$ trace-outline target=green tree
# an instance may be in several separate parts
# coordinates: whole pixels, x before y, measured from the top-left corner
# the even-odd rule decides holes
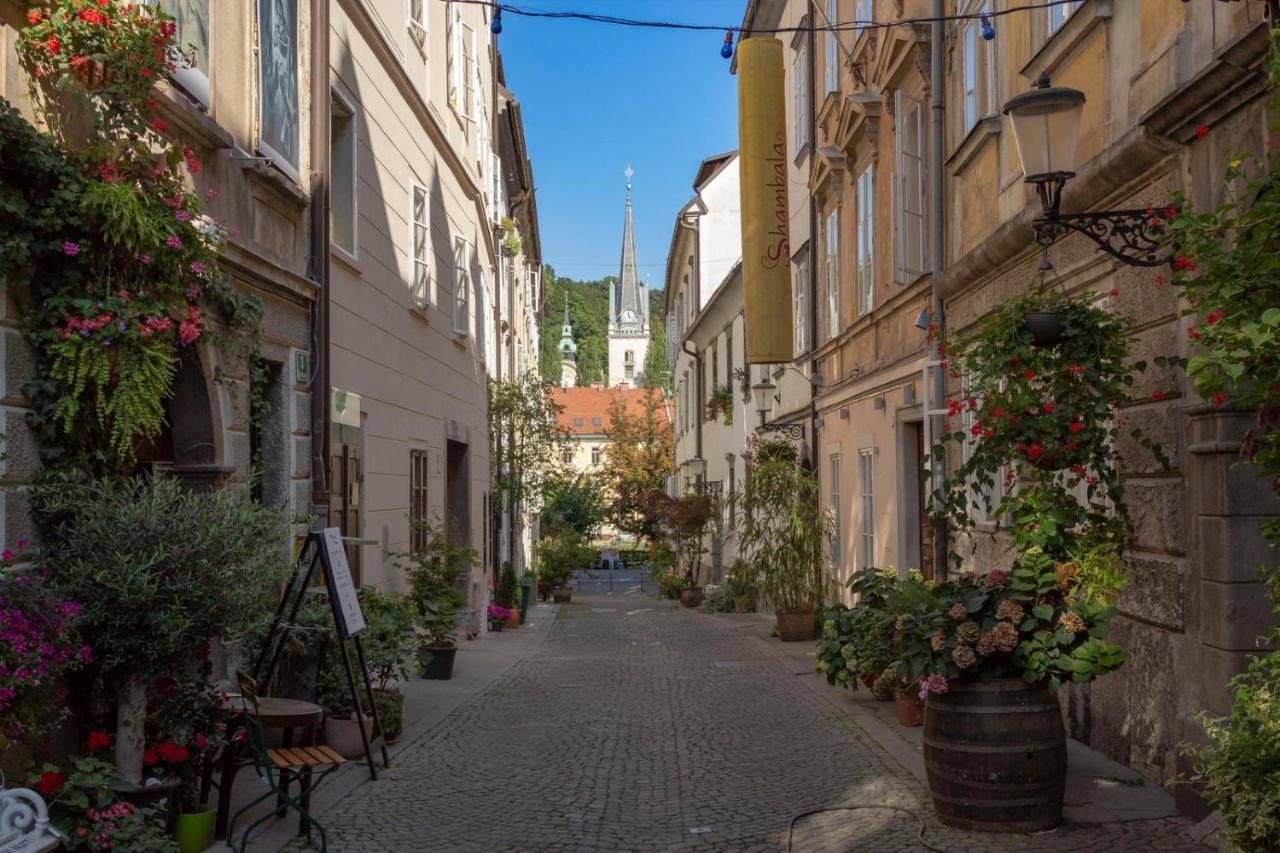
[[[565,438],[565,430],[557,424],[556,417],[562,408],[549,397],[546,384],[532,369],[513,379],[489,384],[489,416],[491,481],[497,507],[503,512],[534,506],[541,498],[547,480],[558,472],[562,465],[559,445]]]
[[[667,353],[667,339],[664,319],[665,313],[665,295],[663,290],[650,291],[650,315],[651,321],[649,345],[643,370],[644,383],[646,387],[662,389],[668,393],[671,389],[671,379]]]
[[[606,500],[605,516],[619,529],[639,539],[652,539],[656,534],[656,521],[646,510],[646,498],[651,492],[662,489],[665,477],[674,468],[674,432],[667,413],[666,401],[660,389],[649,389],[639,412],[632,411],[620,400],[615,400],[609,410],[610,427],[605,430],[610,442],[606,449],[599,481]]]
[[[549,479],[544,490],[544,499],[541,514],[541,528],[548,535],[554,535],[563,530],[574,530],[589,538],[597,532],[604,517],[604,508],[599,486],[586,474],[559,474]]]
[[[540,322],[539,368],[543,378],[550,382],[559,382],[562,359],[558,349],[563,321],[563,309],[567,298],[574,339],[578,346],[578,383],[582,385],[605,381],[607,366],[607,337],[609,289],[612,277],[594,281],[580,281],[556,275],[553,266],[544,266],[543,279],[546,290],[546,309]]]

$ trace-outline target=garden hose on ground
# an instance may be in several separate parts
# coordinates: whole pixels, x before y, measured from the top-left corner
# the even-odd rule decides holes
[[[814,815],[834,812],[873,809],[889,810],[908,815],[915,819],[919,824],[918,841],[924,848],[935,853],[958,853],[948,849],[933,846],[925,840],[926,824],[923,818],[915,812],[907,808],[893,805],[881,804],[856,804],[850,806],[815,809],[793,816],[789,822],[786,842],[784,849],[785,853],[792,853],[792,842],[795,824],[800,820]]]

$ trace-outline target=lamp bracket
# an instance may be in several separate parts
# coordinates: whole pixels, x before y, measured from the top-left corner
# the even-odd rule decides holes
[[[1094,242],[1099,248],[1127,265],[1141,267],[1157,267],[1171,262],[1173,253],[1163,239],[1163,223],[1146,210],[1122,210],[1064,214],[1046,207],[1046,215],[1034,221],[1035,242],[1047,248],[1072,232],[1080,233]]]
[[[775,433],[779,433],[789,440],[801,440],[804,436],[804,426],[801,424],[764,424],[756,430],[762,434]]]

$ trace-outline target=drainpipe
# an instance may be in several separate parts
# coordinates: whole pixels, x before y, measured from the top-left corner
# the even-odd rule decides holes
[[[694,359],[696,378],[694,389],[695,395],[693,416],[695,421],[695,446],[696,458],[703,459],[703,423],[702,410],[703,388],[703,369],[702,358],[697,349],[688,350],[688,340],[683,340],[680,348]]]
[[[310,126],[310,146],[312,166],[309,184],[311,199],[309,224],[311,251],[309,276],[318,287],[312,311],[311,346],[311,370],[308,384],[311,402],[312,486],[311,512],[321,529],[329,523],[330,490],[328,465],[331,448],[329,401],[331,384],[330,339],[329,212],[330,134],[329,25],[327,0],[312,0],[310,5],[311,25],[310,51],[312,112]]]
[[[809,258],[808,295],[808,349],[811,354],[817,345],[818,327],[818,296],[817,281],[819,213],[815,198],[811,192],[806,192],[809,204],[810,236],[808,254]],[[817,89],[815,81],[816,66],[816,33],[812,25],[815,13],[814,0],[809,1],[809,18],[811,25],[807,34],[806,56],[807,62],[807,114],[804,118],[807,125],[806,133],[810,148],[810,180],[816,164],[816,105]],[[812,380],[816,367],[816,360],[811,357],[809,361],[811,398],[810,411],[812,444],[811,451],[811,463],[815,472],[820,472],[820,454],[818,442],[818,413],[817,409],[818,383]]]
[[[943,239],[944,207],[943,148],[944,134],[945,98],[943,66],[944,0],[932,0],[931,48],[931,145],[930,154],[932,273],[931,278],[931,315],[936,326],[937,346],[941,347],[945,328],[943,303],[939,285],[945,258]],[[933,566],[935,580],[946,580],[948,568],[948,533],[945,519],[937,518],[933,525]],[[936,408],[946,396],[946,373],[941,369],[936,369],[932,398]],[[929,448],[935,481],[943,488],[946,476],[945,459],[932,459],[933,453]],[[942,417],[936,415],[932,435],[942,435]]]

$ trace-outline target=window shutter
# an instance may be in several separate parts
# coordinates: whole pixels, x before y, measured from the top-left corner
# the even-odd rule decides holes
[[[476,35],[474,29],[466,24],[462,24],[464,35],[462,40],[464,55],[463,82],[464,94],[462,104],[462,113],[465,118],[472,119],[475,114],[476,88],[476,81],[478,77],[476,47]]]
[[[447,58],[448,102],[455,110],[459,108],[459,97],[460,93],[459,74],[461,64],[459,9],[451,4],[447,9],[446,19],[447,27],[446,39],[447,45]]]
[[[453,329],[456,334],[465,336],[469,332],[468,324],[469,292],[468,246],[466,240],[460,238],[455,242],[454,265],[454,286]]]
[[[922,102],[900,91],[896,93],[897,132],[895,140],[896,157],[895,194],[895,280],[900,284],[910,284],[928,271],[926,207],[926,164],[924,156],[924,111]]]

